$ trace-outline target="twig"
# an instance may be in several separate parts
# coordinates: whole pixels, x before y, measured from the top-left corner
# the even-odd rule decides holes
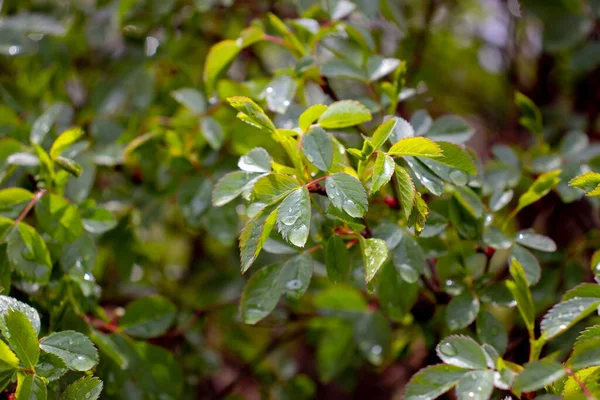
[[[29,212],[34,206],[43,196],[47,191],[47,189],[40,189],[34,196],[31,200],[19,215],[15,221],[15,225],[17,225],[26,217]]]
[[[593,399],[594,397],[590,391],[586,386],[583,381],[582,382],[571,369],[567,367],[564,371],[575,380],[575,382],[579,385],[583,392],[588,398]]]

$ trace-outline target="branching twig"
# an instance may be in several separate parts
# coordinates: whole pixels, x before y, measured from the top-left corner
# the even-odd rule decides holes
[[[594,397],[583,381],[582,382],[571,369],[567,367],[565,370],[566,373],[573,378],[575,382],[579,385],[582,390],[582,391],[586,396],[587,397],[591,399],[594,399]]]

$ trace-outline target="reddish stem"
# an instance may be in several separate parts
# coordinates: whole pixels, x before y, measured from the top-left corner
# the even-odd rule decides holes
[[[47,191],[47,189],[40,189],[34,196],[24,209],[19,215],[15,221],[15,225],[17,225],[26,217],[29,212]]]

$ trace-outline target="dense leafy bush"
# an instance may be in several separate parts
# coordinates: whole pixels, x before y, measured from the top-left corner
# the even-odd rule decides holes
[[[320,385],[336,385],[345,398],[367,377],[402,366],[392,385],[405,400],[432,399],[454,390],[458,399],[532,398],[541,393],[582,399],[600,396],[600,301],[598,235],[595,225],[600,187],[600,146],[590,143],[574,110],[573,123],[545,117],[531,98],[512,87],[506,101],[519,122],[519,145],[495,144],[488,153],[470,148],[476,129],[464,118],[451,113],[432,118],[421,98],[436,96],[436,76],[429,87],[416,81],[414,72],[425,67],[423,52],[439,6],[449,14],[458,13],[454,2],[407,2],[331,1],[272,4],[205,1],[80,1],[65,8],[61,1],[0,2],[0,254],[0,389],[15,399],[182,399],[242,396],[301,400],[327,395]],[[572,63],[585,58],[587,64],[564,82],[598,70],[598,45],[591,32],[600,12],[598,2],[563,1],[544,6],[523,2],[545,28],[544,46]],[[587,129],[596,130],[598,105],[592,97]],[[511,19],[516,24],[522,12],[517,1],[508,1]],[[418,33],[411,32],[411,17],[425,21]],[[407,49],[395,45],[405,35],[412,38]],[[577,31],[556,33],[555,22]],[[442,110],[461,109],[441,102]]]

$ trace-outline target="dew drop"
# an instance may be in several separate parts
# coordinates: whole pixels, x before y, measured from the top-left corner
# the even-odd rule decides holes
[[[451,357],[457,355],[457,351],[455,347],[450,343],[449,342],[445,342],[440,345],[440,352],[444,355]]]
[[[300,280],[296,279],[292,280],[290,280],[290,281],[286,283],[286,287],[291,290],[298,290],[302,286],[302,282]]]

